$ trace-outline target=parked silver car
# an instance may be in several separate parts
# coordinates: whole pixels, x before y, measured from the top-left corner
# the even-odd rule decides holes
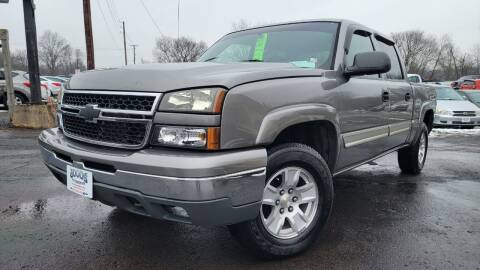
[[[436,86],[437,98],[437,105],[434,120],[434,126],[470,127],[472,128],[475,126],[480,125],[480,109],[471,102],[466,100],[456,91],[452,87]]]
[[[23,71],[12,71],[12,77],[15,96],[15,100],[16,104],[24,104],[29,102],[31,94],[30,93],[30,83],[28,79],[28,74]],[[0,104],[3,104],[6,108],[7,102],[7,97],[6,88],[5,77],[3,69],[0,69]],[[47,101],[48,95],[48,89],[46,84],[42,83],[41,86],[42,99]]]
[[[59,80],[52,76],[41,76],[40,79],[41,79],[41,83],[45,83],[47,85],[49,92],[50,95],[56,97],[59,93],[61,89],[63,82],[59,81]]]

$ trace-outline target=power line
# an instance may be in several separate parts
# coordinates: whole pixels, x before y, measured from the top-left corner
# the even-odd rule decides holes
[[[112,10],[111,3],[107,0],[106,0],[107,6],[108,9],[111,17],[114,22],[117,23],[121,21],[118,18],[118,16],[117,18]]]
[[[99,1],[99,0],[96,1],[96,2],[99,9],[102,15],[102,17],[109,33],[116,46],[118,47],[118,43],[110,28],[109,24],[108,24],[103,10]]]
[[[162,31],[161,33],[160,27],[159,27],[151,13],[150,13],[143,0],[140,0],[141,3],[145,11],[146,11],[150,18],[152,22],[156,28],[158,30],[159,34],[163,36]]]

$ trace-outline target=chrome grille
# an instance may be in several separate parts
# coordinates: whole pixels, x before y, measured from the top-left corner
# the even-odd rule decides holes
[[[133,146],[140,146],[144,142],[147,130],[148,122],[142,122],[134,123],[128,122],[106,121],[99,120],[95,123],[91,122],[87,122],[81,118],[73,115],[63,114],[63,129],[69,134],[100,142]]]
[[[476,116],[476,112],[474,111],[453,111],[453,115],[456,116],[472,117]]]
[[[63,132],[69,138],[94,144],[121,148],[136,149],[142,148],[147,143],[155,111],[159,102],[161,94],[155,93],[122,92],[112,91],[78,91],[66,90],[63,96],[60,113]]]
[[[67,105],[78,106],[84,106],[88,104],[96,104],[100,108],[120,110],[149,111],[151,111],[154,105],[156,97],[155,96],[133,95],[104,94],[88,93],[65,93],[63,97],[63,104]]]

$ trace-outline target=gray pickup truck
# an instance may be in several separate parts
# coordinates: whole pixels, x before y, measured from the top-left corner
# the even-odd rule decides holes
[[[43,131],[38,138],[44,161],[53,174],[71,191],[130,212],[160,219],[202,225],[227,225],[234,236],[256,254],[268,257],[280,257],[299,253],[310,245],[329,217],[334,197],[332,177],[384,155],[397,151],[399,167],[403,173],[419,174],[425,162],[436,102],[434,88],[410,83],[393,41],[386,36],[354,22],[342,20],[317,20],[272,25],[229,33],[209,48],[196,63],[187,63],[137,65],[114,69],[84,72],[73,77],[65,87],[58,112],[58,128]]]

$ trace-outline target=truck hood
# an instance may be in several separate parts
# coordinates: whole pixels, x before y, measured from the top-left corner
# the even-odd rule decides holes
[[[457,100],[437,100],[437,107],[445,110],[452,111],[478,111],[479,109],[478,107],[469,101]]]
[[[314,69],[300,68],[288,63],[236,63],[228,64],[197,62],[191,63],[152,64],[138,65],[133,65],[120,68],[89,71],[78,74],[72,77],[69,82],[68,89],[83,90],[116,90],[135,91],[164,92],[179,89],[216,86],[221,86],[229,89],[239,85],[251,82],[272,79],[290,77],[323,76],[324,71],[319,69]]]

